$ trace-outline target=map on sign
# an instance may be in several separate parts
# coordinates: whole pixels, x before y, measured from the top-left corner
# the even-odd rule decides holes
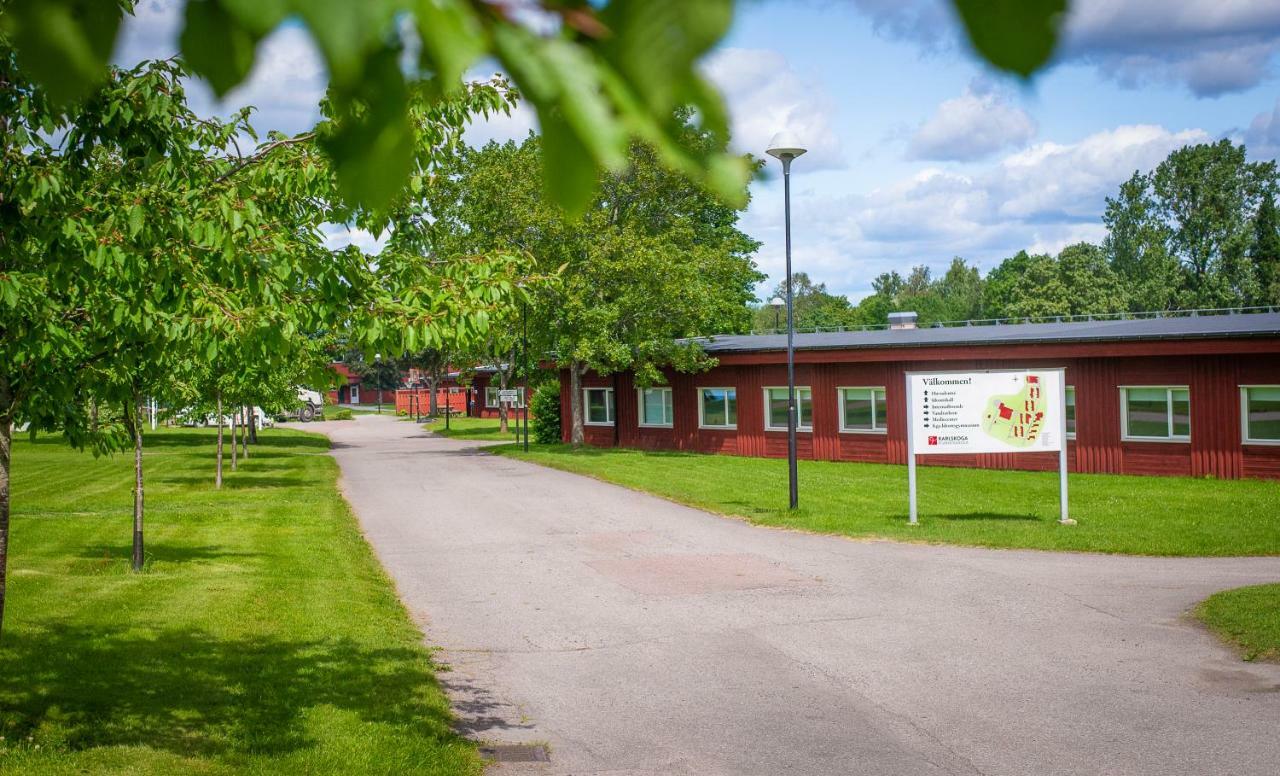
[[[909,412],[915,452],[919,454],[1059,451],[1062,444],[1063,372],[1059,369],[959,373],[908,374]]]

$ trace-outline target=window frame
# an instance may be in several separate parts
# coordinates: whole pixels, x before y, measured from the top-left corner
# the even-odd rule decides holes
[[[1066,385],[1064,388],[1064,405],[1063,409],[1064,419],[1064,426],[1068,420],[1074,420],[1077,430],[1068,430],[1065,437],[1069,440],[1075,440],[1077,437],[1077,432],[1079,425],[1078,400],[1075,385]],[[1075,418],[1066,418],[1067,407],[1071,407],[1074,411]],[[1068,397],[1075,401],[1067,401]]]
[[[491,385],[486,385],[485,390],[485,409],[496,409],[499,407],[498,396],[499,386]],[[489,401],[491,396],[493,397],[493,402]]]
[[[715,430],[737,430],[737,425],[736,420],[737,408],[736,387],[728,386],[699,386],[697,389],[698,417],[698,425],[699,429]],[[734,395],[735,409],[735,421],[733,424],[719,425],[706,425],[704,417],[704,392],[710,390],[726,391],[726,420],[728,419],[727,402],[727,396],[728,392],[732,391]]]
[[[597,387],[590,386],[582,388],[583,412],[583,424],[587,426],[610,427],[615,425],[616,417],[616,405],[613,394],[615,390],[611,387]],[[589,414],[590,404],[588,394],[592,391],[604,391],[606,395],[606,401],[605,405],[607,422],[590,421]]]
[[[855,386],[837,386],[839,417],[839,433],[860,434],[887,435],[887,423],[887,417],[882,419],[876,416],[875,407],[876,402],[874,392],[879,391],[885,395],[885,415],[888,415],[887,400],[887,393],[884,386],[853,385]],[[845,418],[846,390],[868,390],[873,392],[872,399],[872,410],[873,428],[869,429],[846,427]]]
[[[672,386],[653,386],[649,388],[636,388],[637,396],[637,425],[642,428],[673,428],[674,414],[674,395]],[[664,415],[668,415],[665,423],[645,423],[645,391],[657,391],[664,392],[668,398],[664,403]]]
[[[1242,445],[1280,446],[1280,439],[1253,439],[1248,436],[1249,429],[1248,424],[1248,389],[1261,388],[1280,389],[1280,385],[1270,384],[1243,384],[1238,386],[1240,393],[1240,414],[1241,424],[1240,429]]]
[[[1190,444],[1192,428],[1186,435],[1173,435],[1173,391],[1182,390],[1187,392],[1188,400],[1188,426],[1190,427],[1191,394],[1189,385],[1124,385],[1118,386],[1120,393],[1121,441]],[[1128,391],[1133,390],[1165,390],[1166,398],[1166,425],[1170,436],[1161,437],[1139,436],[1130,435],[1128,429]]]
[[[781,426],[771,425],[770,420],[770,398],[769,391],[774,390],[787,391],[787,386],[766,386],[762,388],[763,404],[763,412],[764,432],[787,432],[789,427],[785,424]],[[813,409],[813,397],[811,387],[798,385],[794,387],[797,395],[797,432],[812,433],[813,429],[812,423],[806,426],[800,421],[804,414],[799,410],[802,400],[800,391],[808,391],[811,416]]]

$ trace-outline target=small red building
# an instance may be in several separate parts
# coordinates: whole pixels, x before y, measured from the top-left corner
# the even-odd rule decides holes
[[[1280,312],[1001,325],[917,328],[913,324],[884,330],[795,335],[795,354],[800,422],[800,458],[906,464],[905,372],[1064,367],[1068,389],[1068,466],[1074,471],[1136,474],[1280,478]],[[582,380],[585,439],[590,444],[775,457],[786,457],[786,335],[733,335],[698,340],[719,365],[698,375],[666,371],[667,385],[639,390],[631,374],[587,375]],[[992,468],[1055,469],[1057,453],[920,456],[919,463]],[[571,422],[568,372],[561,372],[562,436],[568,442]]]

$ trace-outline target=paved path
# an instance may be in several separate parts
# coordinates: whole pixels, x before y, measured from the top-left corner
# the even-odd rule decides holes
[[[511,772],[577,774],[1280,774],[1280,665],[1244,664],[1184,616],[1190,606],[1216,589],[1280,579],[1280,559],[1160,559],[973,549],[855,541],[754,527],[592,480],[482,453],[474,444],[430,437],[411,424],[371,415],[352,423],[313,424],[331,435],[348,496],[373,546],[432,643],[441,645],[452,672],[441,674],[464,724],[475,737],[500,742],[549,741],[552,762]]]

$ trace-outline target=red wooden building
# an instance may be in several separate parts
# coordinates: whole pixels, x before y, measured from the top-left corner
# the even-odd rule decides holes
[[[1065,367],[1068,390],[1068,464],[1074,472],[1280,478],[1280,312],[1005,325],[917,328],[795,335],[800,427],[798,447],[800,458],[906,463],[905,372],[924,371]],[[701,374],[667,373],[668,385],[639,390],[628,373],[603,376],[589,373],[582,381],[586,441],[591,444],[774,457],[786,456],[785,335],[733,335],[698,340],[720,363]],[[920,464],[1036,469],[1056,469],[1057,453],[920,456]],[[562,434],[566,442],[570,433],[569,375],[561,372]]]

